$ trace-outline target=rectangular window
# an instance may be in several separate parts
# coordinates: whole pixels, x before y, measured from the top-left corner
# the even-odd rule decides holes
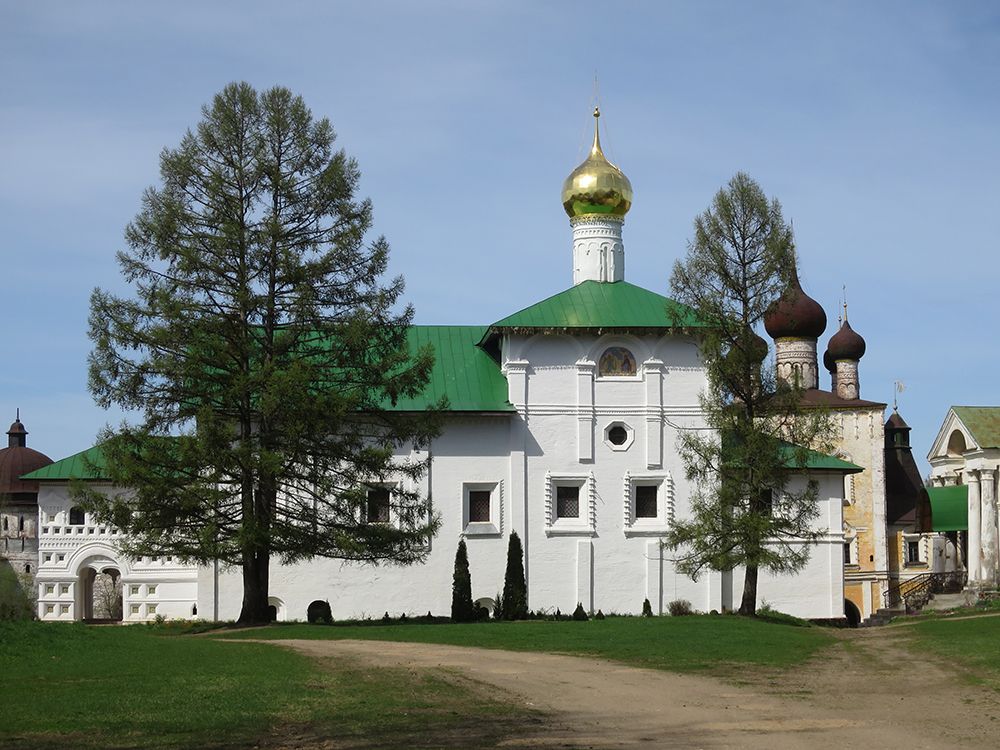
[[[635,516],[637,519],[644,518],[658,518],[658,487],[655,485],[635,485]]]
[[[920,558],[919,541],[908,541],[906,549],[906,562],[911,564],[920,562]]]
[[[157,609],[157,605],[153,604],[149,604],[146,606],[147,614],[148,615],[152,615],[156,614]]]
[[[45,609],[46,614],[50,614],[54,613],[55,605],[51,604],[46,604]]]
[[[155,585],[150,585],[147,587],[147,591],[149,595],[155,595],[157,591],[157,586]]]
[[[133,615],[139,615],[140,613],[140,605],[136,604],[132,604],[130,607],[130,613]]]
[[[60,587],[60,594],[63,595],[68,595],[70,592],[70,586],[67,584],[61,584]]]
[[[133,596],[138,596],[140,593],[140,586],[138,585],[131,585],[130,588],[130,595]]]
[[[556,492],[556,512],[557,518],[579,518],[580,514],[580,487],[575,485],[557,485]]]
[[[489,523],[491,520],[491,492],[488,490],[469,490],[469,522],[474,523]]]
[[[382,487],[370,488],[367,493],[366,519],[368,523],[388,523],[390,519],[390,492],[388,488]]]
[[[53,595],[55,591],[55,586],[52,584],[49,584],[45,585],[45,594],[48,595]]]

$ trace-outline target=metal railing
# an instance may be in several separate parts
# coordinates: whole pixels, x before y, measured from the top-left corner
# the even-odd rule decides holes
[[[945,593],[954,593],[960,591],[965,586],[966,575],[965,570],[941,573],[925,573],[908,579],[886,589],[883,593],[883,606],[894,609],[902,604],[907,614],[912,614],[920,611],[927,603],[934,594]]]

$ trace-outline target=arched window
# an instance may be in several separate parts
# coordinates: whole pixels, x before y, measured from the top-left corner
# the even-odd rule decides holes
[[[599,377],[612,376],[635,376],[637,372],[636,360],[632,352],[623,347],[616,346],[607,348],[599,359],[598,372]]]
[[[19,516],[18,529],[19,532],[24,532],[25,528],[25,520],[23,515]]]
[[[69,512],[69,525],[85,525],[85,514],[82,508],[78,506],[72,506]]]
[[[29,564],[25,564],[24,568],[24,572],[27,574],[31,574],[31,565]]]
[[[952,433],[949,438],[947,446],[947,455],[953,457],[958,457],[967,451],[967,445],[964,436],[961,431],[956,429]]]
[[[2,525],[3,531],[7,531],[9,527],[8,517],[4,516],[2,521]]]

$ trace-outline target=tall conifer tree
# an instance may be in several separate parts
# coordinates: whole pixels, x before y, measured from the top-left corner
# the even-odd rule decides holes
[[[355,197],[360,173],[354,160],[333,147],[335,135],[327,119],[315,119],[301,98],[280,87],[258,92],[244,82],[228,85],[203,111],[200,124],[160,158],[161,184],[145,191],[140,212],[126,230],[127,249],[117,255],[129,296],[96,289],[91,300],[90,388],[98,403],[139,413],[139,421],[106,431],[101,438],[109,479],[123,490],[106,496],[83,487],[75,488],[98,514],[123,529],[125,551],[135,555],[172,554],[201,562],[219,560],[242,568],[244,593],[240,621],[266,622],[269,566],[272,555],[290,561],[321,555],[350,560],[412,562],[423,558],[438,523],[419,494],[406,488],[426,470],[421,450],[438,428],[434,414],[391,411],[397,399],[418,396],[427,382],[434,355],[408,347],[412,308],[402,305],[403,279],[383,280],[390,250],[384,238],[366,239],[372,224],[372,203]],[[390,482],[391,523],[369,521],[369,488],[377,494]]]
[[[793,238],[777,200],[768,200],[760,186],[746,174],[738,173],[716,194],[710,208],[696,218],[686,258],[675,263],[671,279],[672,296],[694,309],[701,319],[712,324],[702,335],[701,351],[709,385],[700,402],[710,431],[682,431],[679,448],[688,478],[694,482],[691,516],[675,521],[664,542],[677,552],[678,570],[696,577],[707,568],[722,571],[746,568],[740,614],[755,615],[759,568],[787,574],[803,568],[809,556],[809,541],[818,535],[812,524],[817,512],[817,490],[811,481],[800,493],[789,489],[788,478],[806,465],[809,447],[825,450],[829,424],[824,412],[801,409],[802,390],[795,384],[779,387],[770,368],[764,366],[769,346],[754,330],[787,286],[795,265]]]
[[[506,620],[515,620],[528,618],[527,589],[523,561],[523,550],[521,540],[516,532],[511,532],[509,539],[507,562],[501,605],[502,617]]]
[[[462,538],[458,545],[454,566],[451,614],[451,619],[456,622],[472,622],[476,617],[476,609],[472,599],[471,578],[469,566],[466,541]]]

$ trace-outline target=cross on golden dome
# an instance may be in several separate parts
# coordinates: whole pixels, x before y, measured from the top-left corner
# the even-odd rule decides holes
[[[593,115],[595,119],[594,140],[588,156],[565,180],[562,191],[562,203],[568,215],[572,218],[585,215],[600,215],[622,217],[627,213],[631,206],[633,195],[630,182],[621,170],[606,158],[601,147],[599,132],[600,109],[595,106]]]

